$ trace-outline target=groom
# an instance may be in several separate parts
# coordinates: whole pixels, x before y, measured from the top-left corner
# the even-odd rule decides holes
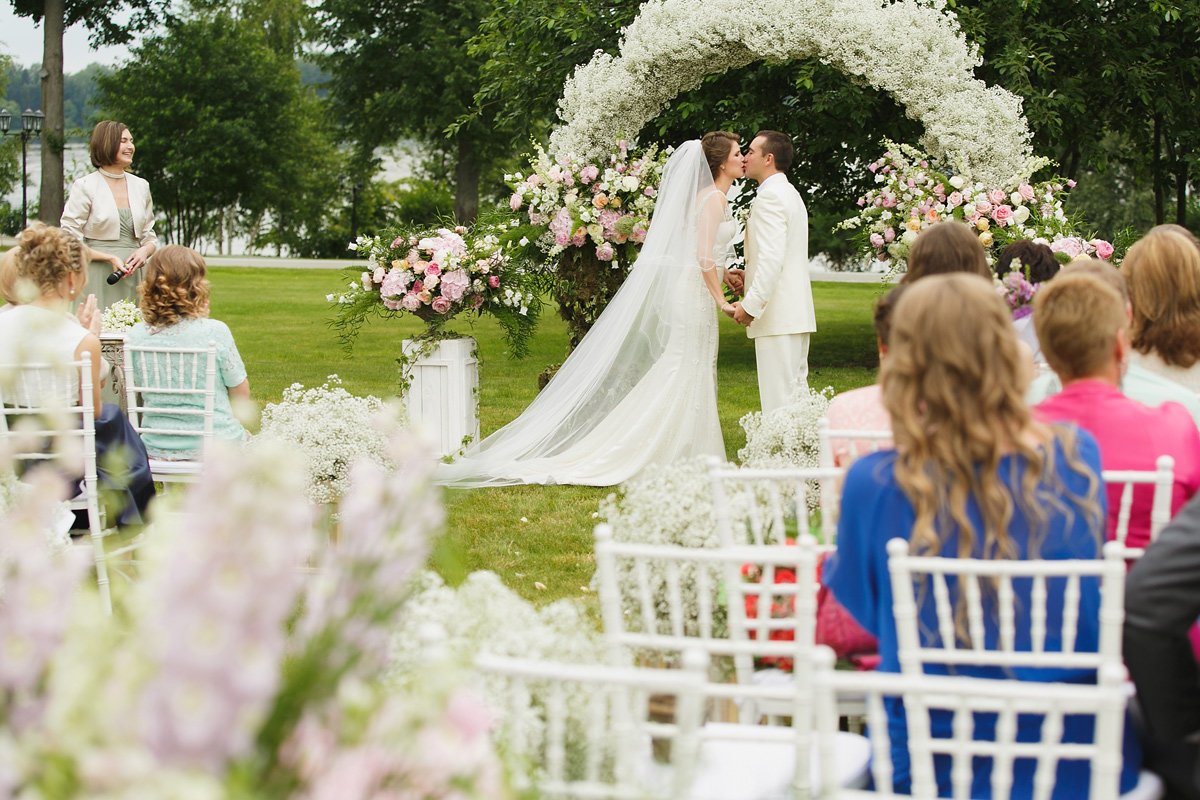
[[[743,290],[743,299],[734,305],[733,319],[747,328],[749,338],[754,339],[761,407],[764,412],[783,406],[799,384],[807,387],[809,338],[816,329],[814,306],[808,269],[808,221],[806,208],[798,192],[783,175],[793,162],[793,147],[789,136],[775,131],[761,131],[754,137],[745,156],[745,175],[760,184],[747,221],[744,247],[746,270],[730,270],[727,280],[735,291]]]

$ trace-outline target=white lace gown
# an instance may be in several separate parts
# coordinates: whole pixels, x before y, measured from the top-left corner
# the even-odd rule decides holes
[[[666,166],[654,218],[641,252],[623,286],[551,382],[519,417],[474,446],[451,464],[438,465],[436,482],[461,488],[521,484],[617,485],[650,465],[671,463],[684,458],[725,454],[717,410],[716,377],[718,324],[716,304],[705,283],[702,267],[725,266],[738,227],[726,208],[723,222],[714,202],[712,178],[697,141],[680,146]],[[702,242],[713,241],[711,259]]]

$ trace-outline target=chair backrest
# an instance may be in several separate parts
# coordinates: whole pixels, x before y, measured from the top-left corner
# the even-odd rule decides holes
[[[40,466],[56,468],[64,481],[77,481],[82,475],[83,489],[79,504],[86,510],[101,599],[106,612],[111,613],[111,598],[103,543],[97,467],[94,400],[90,354],[85,352],[77,362],[28,362],[17,364],[0,364],[0,444],[18,474]]]
[[[1101,475],[1107,488],[1122,485],[1115,536],[1115,540],[1124,547],[1126,558],[1139,558],[1144,552],[1144,548],[1130,548],[1127,543],[1134,493],[1137,486],[1154,485],[1150,521],[1150,542],[1155,541],[1158,535],[1171,519],[1171,506],[1174,478],[1174,458],[1168,455],[1161,455],[1156,461],[1156,469],[1152,471],[1124,470],[1104,470]]]
[[[127,411],[131,424],[142,436],[173,437],[197,442],[197,447],[181,447],[205,453],[212,443],[216,385],[216,344],[211,341],[206,348],[177,348],[125,345],[124,369],[127,398]],[[146,425],[147,416],[155,425]]]
[[[952,558],[909,555],[909,542],[898,537],[886,543],[901,670],[907,674],[922,674],[927,664],[1078,669],[1099,669],[1108,664],[1120,664],[1126,567],[1122,548],[1114,542],[1105,546],[1103,559],[1051,560],[1012,560]],[[1096,651],[1079,650],[1078,624],[1086,611],[1085,581],[1098,581],[1100,597],[1098,647]],[[921,631],[921,605],[931,606],[936,616],[936,630]],[[956,623],[965,620],[965,631]]]
[[[1017,765],[1030,768],[1034,797],[1051,797],[1060,761],[1080,761],[1090,764],[1090,800],[1116,800],[1119,794],[1124,714],[1128,693],[1121,665],[1105,665],[1097,685],[1048,683],[930,675],[902,675],[834,670],[834,652],[818,647],[813,678],[817,726],[818,763],[835,763],[839,720],[837,701],[843,697],[865,698],[874,790],[867,791],[839,786],[834,771],[822,771],[817,796],[823,800],[894,797],[894,773],[886,703],[904,703],[913,797],[938,797],[934,756],[950,758],[949,778],[954,797],[970,797],[976,770],[990,767],[991,797],[1009,798]],[[1063,741],[1066,717],[1094,719],[1094,736],[1090,742]],[[1025,720],[1041,718],[1039,740],[1018,742],[1018,714]],[[931,711],[951,714],[948,738],[934,737],[930,723]]]
[[[848,450],[849,462],[863,454],[891,448],[893,444],[893,433],[889,430],[832,429],[825,417],[818,422],[819,448],[819,465],[823,467],[832,467],[836,466],[847,467],[849,463],[837,464],[837,451],[844,448]]]
[[[838,505],[844,469],[828,467],[806,468],[738,468],[715,458],[710,459],[708,469],[716,522],[722,545],[780,545],[803,534],[813,534],[822,546],[832,548],[836,538]]]
[[[508,757],[513,783],[520,792],[533,788],[539,798],[677,798],[687,796],[695,775],[707,658],[694,650],[685,656],[683,670],[568,664],[484,655],[475,660],[485,682],[484,695],[501,706],[492,709],[499,717],[495,730],[497,748]],[[665,781],[654,765],[652,745],[655,740],[669,743],[671,768]],[[654,706],[669,706],[674,699],[671,719],[655,719]]]

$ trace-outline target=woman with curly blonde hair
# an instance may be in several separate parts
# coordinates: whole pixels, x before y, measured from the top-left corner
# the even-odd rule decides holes
[[[17,236],[17,246],[5,256],[22,302],[0,316],[0,362],[16,365],[34,363],[65,365],[90,357],[98,473],[111,516],[119,526],[141,524],[143,512],[154,495],[146,451],[136,433],[117,405],[101,403],[102,358],[98,336],[99,322],[94,296],[84,299],[79,319],[69,310],[82,299],[88,276],[85,257],[88,251],[77,237],[61,229],[35,222]],[[71,406],[82,400],[78,373],[72,372],[72,381],[51,380],[45,385],[38,381],[21,381],[16,396],[17,402],[32,405],[53,404]],[[5,295],[10,302],[19,299]]]
[[[209,318],[209,290],[204,259],[195,250],[179,245],[163,247],[147,264],[139,290],[143,321],[134,326],[126,337],[127,345],[160,348],[205,348],[211,341],[216,345],[218,383],[226,391],[216,391],[213,430],[218,438],[240,441],[249,436],[233,413],[231,398],[249,400],[250,392],[246,370],[229,329],[225,323]],[[199,457],[203,417],[195,414],[158,413],[143,415],[143,427],[198,432],[196,437],[147,433],[143,436],[149,453],[156,458],[180,460]],[[203,402],[194,396],[153,395],[150,404],[190,410],[203,410]],[[141,368],[141,355],[135,354],[132,363],[135,371]]]
[[[1154,228],[1130,248],[1122,264],[1121,270],[1126,279],[1133,312],[1132,330],[1133,362],[1166,378],[1177,382],[1194,392],[1200,391],[1200,244],[1191,232],[1179,225],[1161,225]]]
[[[911,284],[895,308],[887,359],[880,370],[883,399],[892,420],[895,449],[861,457],[845,477],[836,553],[824,581],[860,624],[879,639],[882,671],[900,672],[885,544],[895,536],[909,538],[915,553],[948,557],[996,559],[1097,559],[1104,536],[1105,498],[1101,491],[1099,450],[1092,436],[1072,426],[1048,426],[1034,421],[1023,399],[1028,374],[1008,310],[987,279],[965,273],[928,276]],[[1095,671],[961,667],[960,675],[1039,681],[1095,682]],[[903,709],[899,702],[888,710],[897,790],[909,790],[908,757]],[[1096,582],[1084,586],[1076,644],[1081,649],[1098,648],[1099,594]],[[1078,762],[1061,763],[1054,798],[1087,797],[1089,766]],[[1029,585],[1014,587],[1017,641],[1029,642],[1031,599]],[[1141,754],[1127,726],[1122,791],[1136,784]],[[918,604],[922,631],[937,637],[936,608],[924,591]],[[1012,798],[1031,796],[1031,765],[1017,763]],[[990,766],[975,768],[972,798],[990,798]],[[1045,606],[1051,620],[1062,613],[1062,592],[1051,589]],[[1091,736],[1091,721],[1075,719],[1066,724],[1068,736]],[[1020,722],[1019,738],[1035,741],[1041,721],[1029,718]],[[949,735],[948,717],[931,716],[934,736]],[[939,787],[949,789],[949,765],[938,763]],[[985,613],[989,636],[994,634],[996,616]],[[945,667],[926,666],[927,672],[948,672]],[[1047,641],[1046,650],[1060,648],[1062,643]]]

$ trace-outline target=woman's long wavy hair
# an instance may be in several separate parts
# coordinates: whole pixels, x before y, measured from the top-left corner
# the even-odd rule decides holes
[[[914,553],[939,555],[949,537],[957,535],[957,556],[1014,559],[1020,554],[1008,531],[1017,509],[1031,526],[1030,555],[1035,555],[1046,533],[1049,509],[1068,515],[1080,508],[1099,537],[1104,524],[1098,499],[1100,481],[1076,455],[1073,428],[1044,428],[1033,421],[1024,399],[1029,374],[1006,307],[987,280],[969,273],[930,276],[910,285],[895,310],[887,357],[881,371],[882,397],[892,419],[897,454],[894,475],[914,507],[917,518],[910,538]],[[1071,497],[1055,474],[1053,437],[1062,442],[1068,468],[1089,477],[1086,497]],[[1015,497],[1002,474],[1002,457],[1016,452],[1027,466]],[[983,529],[977,531],[967,512],[971,497],[978,505]]]

